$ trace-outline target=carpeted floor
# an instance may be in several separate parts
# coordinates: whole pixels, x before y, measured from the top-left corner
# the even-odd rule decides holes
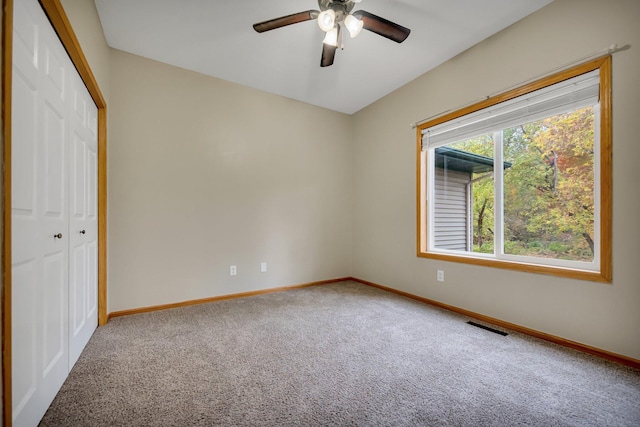
[[[106,326],[98,328],[42,421],[41,426],[345,426],[640,426],[640,371],[515,333],[503,336],[466,324],[467,318],[358,283],[344,282],[112,319]]]

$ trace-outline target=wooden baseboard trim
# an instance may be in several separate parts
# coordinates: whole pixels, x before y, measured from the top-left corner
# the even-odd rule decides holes
[[[484,315],[416,295],[364,280],[351,277],[350,280],[393,293],[466,316],[503,328],[544,340],[553,343],[589,354],[618,363],[638,369],[640,369],[640,360],[607,351],[549,334]]]
[[[264,294],[284,291],[309,287],[334,283],[344,281],[351,280],[351,278],[346,277],[306,283],[281,287],[238,293],[199,299],[167,304],[117,311],[112,312],[108,315],[108,319],[124,316],[144,313],[201,304],[225,300],[254,296]]]

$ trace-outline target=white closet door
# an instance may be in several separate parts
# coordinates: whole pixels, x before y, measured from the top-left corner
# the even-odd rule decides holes
[[[69,280],[69,358],[70,368],[74,365],[97,326],[98,319],[97,312],[97,109],[79,76],[75,74],[70,78],[72,114],[71,114],[72,134],[70,138],[70,257]]]
[[[86,90],[75,69],[37,0],[14,1],[12,112],[12,410],[14,426],[33,426],[37,425],[68,375],[71,366],[70,337],[70,312],[77,313],[84,309],[82,322],[75,319],[74,331],[93,331],[90,310],[97,312],[96,261],[83,260],[77,269],[95,288],[77,291],[78,285],[72,291],[81,294],[82,309],[70,309],[69,301],[79,301],[69,296],[69,267],[78,263],[70,259],[70,246],[79,236],[75,206],[70,208],[70,172],[77,172],[70,159],[78,151],[84,151],[84,164],[79,165],[82,184],[76,184],[84,188],[82,220],[88,222],[92,214],[95,218],[95,188],[96,176],[89,177],[90,168],[95,172],[95,142],[90,142],[95,129],[88,106],[86,93],[78,96],[84,104],[84,125],[79,128],[74,112],[76,94]],[[87,229],[84,249],[87,254],[95,253],[95,225],[81,223]],[[77,135],[85,139],[80,148],[70,141]],[[79,340],[88,341],[87,332],[78,332]],[[74,337],[74,362],[81,349],[76,346]],[[71,277],[78,282],[74,272]]]
[[[42,25],[44,16],[37,2],[29,1],[14,2],[14,29],[12,131],[12,326],[12,390],[14,426],[36,425],[68,375],[68,336],[67,332],[68,286],[68,209],[65,142],[67,130],[65,99],[66,76],[69,71],[64,64],[65,52],[54,42],[55,35],[48,25]]]

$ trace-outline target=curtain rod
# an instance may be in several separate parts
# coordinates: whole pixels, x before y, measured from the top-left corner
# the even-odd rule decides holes
[[[616,44],[612,44],[611,46],[561,66],[555,69],[502,90],[493,93],[470,103],[454,108],[448,109],[439,113],[426,118],[414,123],[409,124],[414,130],[417,126],[435,118],[442,116],[452,111],[456,111],[475,104],[495,96],[525,85],[565,70],[579,64],[601,56],[608,55],[630,49],[631,45],[627,44],[620,47]]]

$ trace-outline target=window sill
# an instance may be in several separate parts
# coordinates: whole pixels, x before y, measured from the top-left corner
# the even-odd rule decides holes
[[[431,259],[497,268],[523,272],[549,275],[558,277],[606,283],[611,283],[612,278],[610,272],[573,269],[564,267],[548,266],[521,262],[509,261],[494,259],[460,256],[436,253],[422,252],[418,251],[417,256],[421,258]]]

